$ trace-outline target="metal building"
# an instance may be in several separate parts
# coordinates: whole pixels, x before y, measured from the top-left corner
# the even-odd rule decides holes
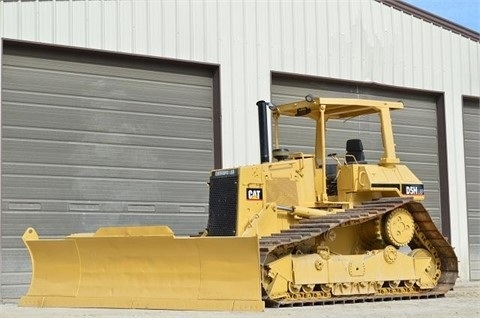
[[[0,258],[0,300],[15,299],[25,293],[30,277],[30,262],[20,237],[27,226],[35,226],[41,235],[54,236],[94,230],[103,225],[138,224],[168,224],[179,234],[195,233],[205,228],[208,200],[207,177],[210,169],[258,162],[258,139],[255,101],[269,99],[278,104],[311,94],[329,97],[361,97],[404,101],[406,110],[393,116],[398,154],[425,183],[427,199],[425,203],[437,225],[451,241],[460,260],[460,280],[480,280],[480,45],[479,34],[401,2],[390,0],[334,1],[296,1],[74,0],[0,1],[1,171]],[[330,148],[341,152],[348,136],[361,137],[370,157],[378,158],[377,142],[366,126],[353,121],[347,130],[340,130],[335,140],[328,140]],[[309,151],[304,141],[312,132],[308,126],[288,127],[286,136],[290,148]]]

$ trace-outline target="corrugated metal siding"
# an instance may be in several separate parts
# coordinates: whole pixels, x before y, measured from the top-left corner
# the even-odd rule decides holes
[[[438,159],[438,148],[436,118],[436,101],[434,96],[427,94],[393,91],[386,89],[374,89],[359,85],[344,85],[320,80],[316,81],[309,79],[302,80],[297,77],[291,79],[274,75],[272,81],[272,99],[274,103],[280,104],[303,99],[308,93],[315,96],[330,97],[359,98],[396,101],[401,100],[405,107],[402,111],[392,111],[392,122],[395,135],[396,152],[402,163],[408,166],[424,184],[426,199],[424,204],[439,229],[441,229],[440,190]],[[378,162],[383,153],[382,143],[378,116],[373,115],[358,119],[354,119],[346,121],[328,121],[327,126],[327,153],[337,153],[340,157],[345,154],[345,146],[347,139],[361,138],[365,151],[366,160],[370,163]],[[306,119],[300,123],[298,118],[281,118],[280,125],[280,148],[288,148],[291,152],[299,151],[310,153],[314,153],[315,128],[312,120]]]
[[[153,55],[217,63],[221,65],[221,86],[223,161],[226,166],[258,162],[258,140],[256,122],[255,101],[270,97],[270,71],[301,73],[309,75],[380,83],[391,85],[444,92],[447,144],[449,189],[456,189],[450,192],[452,239],[460,259],[460,273],[468,274],[468,248],[462,244],[467,238],[467,216],[463,137],[457,128],[462,127],[462,95],[480,96],[480,43],[376,1],[298,1],[290,0],[254,1],[244,0],[233,1],[209,0],[188,1],[178,0],[163,1],[149,0],[83,0],[33,1],[0,1],[0,35],[5,37]]]
[[[27,227],[32,226],[43,236],[64,236],[71,233],[92,232],[101,226],[167,224],[178,234],[194,234],[206,228],[208,198],[207,175],[213,167],[212,71],[207,68],[173,66],[156,60],[145,61],[134,57],[102,56],[91,52],[5,46],[2,67],[2,218],[1,231],[2,249],[1,286],[3,298],[15,298],[25,293],[30,277],[30,259],[20,237]]]
[[[465,162],[467,175],[466,180],[467,196],[468,218],[468,233],[470,256],[470,279],[475,280],[480,280],[480,106],[478,100],[464,99],[464,129],[465,151]]]

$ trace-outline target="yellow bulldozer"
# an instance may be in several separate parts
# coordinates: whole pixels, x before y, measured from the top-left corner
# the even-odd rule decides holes
[[[186,237],[176,236],[168,226],[104,227],[93,233],[72,234],[62,239],[40,239],[32,227],[22,235],[32,259],[32,280],[27,295],[21,298],[20,306],[146,308],[191,310],[230,310],[261,311],[266,306],[275,307],[437,297],[445,295],[454,285],[458,275],[458,261],[453,249],[436,227],[421,202],[424,198],[424,185],[397,157],[391,122],[391,111],[403,108],[403,103],[371,100],[322,98],[307,95],[304,100],[277,106],[263,101],[258,101],[261,164],[212,171],[209,182],[209,212],[207,229],[200,235]],[[347,140],[346,155],[326,154],[326,123],[330,120],[346,120],[378,113],[384,153],[376,163],[366,163],[361,139]],[[280,116],[307,117],[316,123],[315,154],[293,153],[279,147],[279,120]],[[274,157],[270,159],[267,119],[268,107],[272,113]]]

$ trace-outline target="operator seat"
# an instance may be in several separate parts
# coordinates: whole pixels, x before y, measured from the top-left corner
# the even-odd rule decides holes
[[[346,154],[345,159],[347,164],[351,164],[356,162],[360,164],[364,164],[368,162],[365,161],[365,156],[363,150],[363,145],[361,140],[359,139],[351,139],[346,141]]]

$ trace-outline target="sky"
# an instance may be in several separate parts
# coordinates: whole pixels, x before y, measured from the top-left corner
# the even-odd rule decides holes
[[[480,0],[403,0],[406,2],[416,7],[424,10],[446,19],[477,32],[480,32]]]

